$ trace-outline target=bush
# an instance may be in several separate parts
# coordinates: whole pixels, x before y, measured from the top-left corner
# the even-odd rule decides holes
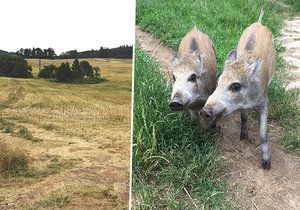
[[[56,78],[55,72],[56,72],[58,68],[55,65],[51,64],[46,66],[39,72],[38,77],[41,78],[48,78],[46,79],[52,78]]]
[[[32,68],[28,63],[22,56],[10,55],[2,55],[4,56],[0,56],[0,76],[8,77],[25,78],[29,78],[33,77],[31,72],[32,70]]]
[[[80,66],[84,73],[84,75],[90,78],[94,78],[94,70],[93,68],[88,61],[84,60],[80,62]]]
[[[25,153],[20,149],[14,148],[5,143],[1,142],[0,143],[0,173],[5,176],[16,176],[21,175],[28,170],[29,164],[29,162],[27,154]]]
[[[72,65],[73,78],[75,81],[79,81],[83,79],[85,75],[85,73],[82,68],[78,60],[79,59],[75,59]]]
[[[56,72],[56,77],[57,81],[62,82],[69,82],[73,80],[73,73],[70,67],[70,65],[67,61],[66,63],[62,63],[58,68]]]

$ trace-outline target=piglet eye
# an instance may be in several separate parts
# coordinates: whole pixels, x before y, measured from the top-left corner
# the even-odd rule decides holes
[[[233,91],[231,92],[236,92],[240,91],[241,87],[241,84],[237,82],[234,82],[236,83],[232,83],[229,87],[229,90]]]
[[[172,77],[174,83],[176,80],[175,76],[172,74]]]
[[[192,82],[196,82],[197,77],[196,74],[192,74],[188,79],[188,81]]]

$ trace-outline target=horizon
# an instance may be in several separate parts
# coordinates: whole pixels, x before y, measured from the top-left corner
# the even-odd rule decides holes
[[[128,45],[133,46],[134,42],[135,8],[135,1],[131,0],[124,1],[112,0],[108,2],[103,2],[95,0],[91,0],[87,3],[79,0],[69,1],[64,1],[54,0],[50,2],[42,2],[38,0],[29,0],[25,1],[19,0],[13,0],[9,1],[4,1],[1,6],[3,11],[0,14],[0,18],[3,19],[1,28],[3,32],[0,41],[0,49],[9,52],[15,52],[23,48],[28,48],[32,49],[32,47],[44,49],[53,48],[57,55],[75,49],[79,52],[100,49],[100,47],[109,48],[115,48],[124,45]]]
[[[31,49],[35,48],[35,49],[39,48],[43,50],[44,49],[53,48],[56,54],[56,56],[62,55],[60,54],[75,50],[80,53],[81,52],[92,51],[92,50],[96,51],[101,49],[103,47],[105,49],[111,49],[118,48],[124,46],[133,47],[133,44],[122,44],[124,45],[120,45],[115,47],[108,47],[100,46],[99,48],[95,48],[79,51],[75,48],[76,49],[73,49],[67,50],[60,53],[59,54],[57,53],[56,52],[55,48],[51,47],[42,48],[38,47],[25,47],[27,48],[22,47],[15,51],[8,51],[4,49],[0,48],[0,50],[10,53],[15,53],[21,49]]]

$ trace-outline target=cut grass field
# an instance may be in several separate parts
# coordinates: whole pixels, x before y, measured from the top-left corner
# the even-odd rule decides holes
[[[133,167],[133,205],[134,209],[144,208],[148,209],[159,208],[181,209],[186,208],[211,208],[215,209],[224,208],[234,204],[226,196],[226,188],[220,184],[218,173],[218,157],[215,152],[216,146],[213,142],[213,135],[204,131],[200,131],[188,124],[189,120],[188,115],[169,112],[167,101],[170,95],[170,88],[167,81],[162,79],[160,74],[151,72],[157,72],[158,67],[148,55],[136,49],[135,84],[134,128]],[[218,73],[220,75],[227,53],[235,47],[242,32],[248,25],[256,21],[261,7],[266,1],[231,0],[227,1],[180,1],[138,0],[137,5],[137,24],[144,30],[150,32],[162,41],[164,45],[176,50],[182,37],[192,28],[194,22],[198,28],[208,34],[212,39],[215,45],[217,53]],[[296,153],[299,153],[300,145],[299,133],[300,115],[299,107],[296,102],[297,92],[286,92],[284,87],[287,79],[287,75],[284,69],[285,65],[282,59],[278,55],[276,73],[270,87],[270,109],[269,118],[271,122],[279,122],[284,129],[284,134],[281,140],[282,144]],[[263,19],[263,24],[270,28],[275,37],[279,37],[282,21],[295,8],[284,4],[291,3],[297,4],[297,1],[268,1],[265,7],[265,15]],[[279,43],[276,43],[277,52],[283,50]]]
[[[99,66],[101,70],[101,76],[107,80],[97,84],[68,84],[52,82],[42,79],[26,79],[0,78],[0,100],[1,104],[0,141],[12,150],[22,145],[23,154],[15,153],[16,158],[26,156],[23,173],[17,175],[13,172],[1,173],[0,208],[6,205],[21,208],[59,208],[62,202],[65,208],[96,208],[100,206],[108,208],[124,208],[128,206],[130,144],[131,95],[132,61],[128,59],[85,59],[94,66]],[[28,59],[29,64],[33,66],[33,73],[35,77],[38,72],[38,59]],[[43,66],[52,63],[57,65],[68,60],[42,60]]]

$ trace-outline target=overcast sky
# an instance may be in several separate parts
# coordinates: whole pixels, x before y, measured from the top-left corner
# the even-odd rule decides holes
[[[75,49],[79,51],[94,49],[98,49],[102,46],[107,47],[115,47],[121,45],[128,44],[132,45],[134,41],[135,0],[8,0],[0,2],[0,22],[0,49],[7,51],[14,52],[22,48],[28,48],[37,47],[44,48],[53,47],[58,55],[64,51]]]

